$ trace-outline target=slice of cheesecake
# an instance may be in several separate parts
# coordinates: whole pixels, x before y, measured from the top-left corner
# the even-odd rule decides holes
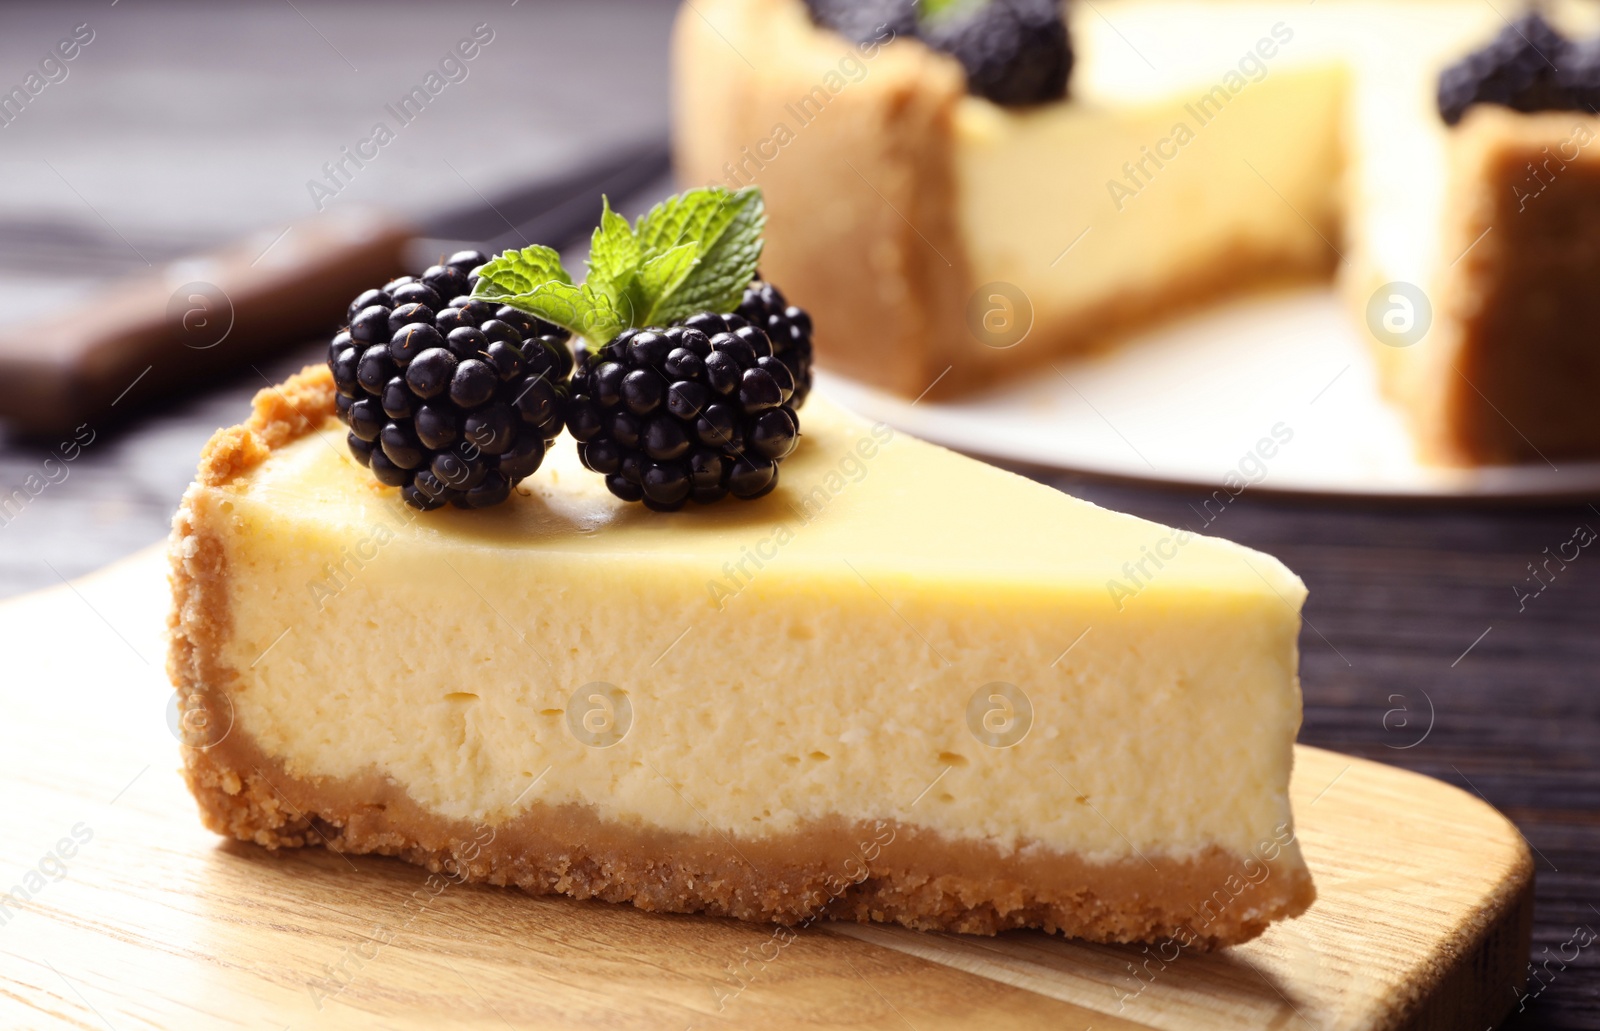
[[[1265,282],[1327,276],[1336,263],[1342,190],[1345,71],[1306,31],[1303,5],[1125,2],[1069,7],[1077,59],[1068,101],[1011,109],[968,94],[960,64],[913,39],[857,44],[814,25],[804,0],[704,0],[680,11],[675,44],[675,140],[680,180],[733,186],[759,182],[767,199],[769,222],[764,266],[796,295],[811,298],[820,359],[834,370],[908,396],[958,394],[1062,355],[1104,346],[1158,317]]]
[[[1172,937],[1199,948],[1241,942],[1310,905],[1314,890],[1295,839],[1287,792],[1301,705],[1296,671],[1302,583],[1270,556],[1105,510],[812,401],[776,492],[758,501],[661,514],[613,498],[562,442],[508,503],[482,511],[413,512],[349,458],[328,372],[315,368],[259,395],[251,420],[214,436],[174,523],[171,672],[193,736],[184,747],[187,777],[209,827],[269,847],[310,845],[396,855],[452,877],[641,906],[794,923],[822,917],[981,933],[1032,926],[1110,942]]]

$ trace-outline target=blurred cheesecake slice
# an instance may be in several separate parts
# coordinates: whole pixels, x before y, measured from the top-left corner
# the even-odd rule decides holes
[[[328,372],[319,367],[259,395],[253,418],[214,437],[173,525],[171,670],[185,717],[187,778],[210,828],[272,848],[305,845],[396,855],[450,877],[682,911],[795,923],[821,917],[980,933],[1031,926],[1104,941],[1177,939],[1180,948],[1234,944],[1304,910],[1314,897],[1286,794],[1301,711],[1296,658],[1303,584],[1272,557],[1116,513],[810,401],[801,443],[768,498],[662,514],[616,500],[564,444],[506,505],[478,511],[411,511],[349,458]]]

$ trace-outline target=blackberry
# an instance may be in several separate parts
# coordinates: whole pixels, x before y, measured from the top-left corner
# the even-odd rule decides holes
[[[771,342],[774,354],[787,368],[795,383],[793,394],[788,403],[791,408],[797,410],[803,405],[811,390],[813,382],[812,364],[813,354],[811,318],[805,310],[788,304],[778,288],[762,280],[758,278],[748,286],[736,313],[765,332]]]
[[[990,0],[977,6],[958,4],[923,21],[921,36],[931,46],[954,56],[965,68],[969,92],[1005,106],[1020,106],[1064,99],[1074,58],[1060,0]]]
[[[1471,105],[1483,103],[1497,104],[1525,112],[1586,107],[1593,89],[1588,84],[1569,81],[1572,70],[1587,75],[1588,64],[1576,59],[1566,75],[1557,70],[1567,65],[1573,45],[1537,12],[1529,12],[1506,26],[1490,43],[1443,70],[1439,77],[1437,98],[1439,112],[1446,124],[1456,125]]]
[[[914,37],[917,33],[917,18],[918,0],[807,0],[814,21],[835,31],[856,43],[884,42],[897,37]]]
[[[1560,66],[1557,76],[1558,85],[1565,91],[1571,109],[1595,113],[1600,112],[1600,36],[1570,43],[1564,55],[1558,62]]]
[[[930,46],[954,56],[964,66],[969,92],[1005,106],[1023,106],[1065,98],[1074,57],[1060,0],[941,0],[808,0],[813,20],[859,43],[917,36]],[[919,4],[924,12],[919,20]]]
[[[573,360],[567,345],[569,333],[508,306],[498,306],[468,297],[484,255],[465,250],[416,277],[403,277],[357,297],[349,309],[350,324],[330,344],[329,364],[336,384],[338,415],[348,427],[351,454],[381,482],[399,488],[405,503],[426,511],[448,504],[477,509],[507,500],[514,485],[538,469],[549,446],[563,426]]]
[[[791,404],[797,383],[765,332],[740,316],[701,312],[667,328],[626,329],[594,352],[579,348],[566,426],[579,443],[579,456],[586,467],[605,476],[606,487],[616,496],[661,511],[675,511],[691,501],[708,505],[729,495],[748,500],[768,494],[778,483],[778,465],[798,443],[799,423]]]

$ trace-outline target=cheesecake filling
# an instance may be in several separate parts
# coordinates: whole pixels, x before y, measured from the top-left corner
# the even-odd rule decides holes
[[[1149,319],[1149,313],[1236,289],[1245,282],[1323,275],[1336,259],[1347,84],[1342,64],[1311,41],[1299,10],[1268,4],[1229,4],[1226,10],[1180,3],[1121,4],[1108,20],[1076,7],[1074,30],[1086,42],[1072,101],[1017,111],[967,97],[954,110],[955,163],[960,229],[973,284],[1009,284],[1026,297],[1039,345],[1094,346]]]
[[[217,659],[231,674],[237,726],[302,777],[354,777],[372,767],[403,785],[421,807],[454,820],[503,823],[531,802],[590,805],[604,821],[757,840],[830,816],[856,821],[903,817],[943,835],[992,842],[1005,852],[1039,846],[1106,862],[1157,849],[1180,857],[1214,847],[1245,857],[1288,816],[1285,786],[1300,711],[1295,674],[1300,584],[1274,561],[1215,541],[1172,542],[1172,532],[1062,498],[1061,521],[1036,529],[1054,536],[1120,528],[1096,543],[1135,563],[1126,572],[1077,545],[1078,570],[1039,558],[1036,569],[963,557],[959,539],[900,542],[903,550],[939,558],[898,562],[849,537],[844,511],[877,523],[876,501],[957,458],[824,410],[819,402],[775,504],[663,517],[616,503],[558,449],[545,482],[497,513],[411,515],[363,482],[331,431],[296,442],[276,454],[239,489],[217,488],[191,500],[223,540],[233,632]],[[979,534],[1006,511],[980,496],[950,497]],[[1025,703],[1026,735],[1002,748],[979,737]],[[1232,583],[1195,584],[1193,574],[1217,562],[1232,566]],[[913,449],[930,460],[890,470],[885,454]],[[805,522],[806,513],[833,485],[841,490]]]
[[[1269,556],[1107,511],[848,415],[815,398],[807,407],[806,433],[776,492],[757,502],[661,514],[619,501],[562,446],[510,502],[485,511],[414,513],[353,464],[331,420],[263,456],[250,435],[188,494],[175,526],[175,675],[182,699],[228,716],[226,737],[189,752],[190,779],[212,827],[269,845],[317,842],[441,863],[484,827],[508,835],[474,877],[541,890],[643,899],[652,868],[674,886],[651,905],[784,920],[812,912],[846,841],[870,831],[917,844],[871,869],[874,889],[850,889],[860,916],[971,931],[1038,925],[1120,941],[1174,931],[1216,889],[1240,901],[1205,941],[1240,941],[1311,900],[1286,795],[1301,705],[1296,674],[1301,583]],[[771,869],[749,881],[746,862],[760,854]],[[575,862],[589,872],[579,888],[562,880]]]

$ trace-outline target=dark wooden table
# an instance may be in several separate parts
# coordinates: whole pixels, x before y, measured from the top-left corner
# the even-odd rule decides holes
[[[502,34],[440,116],[403,140],[359,185],[366,194],[423,210],[460,201],[468,189],[433,159],[448,152],[468,179],[503,185],[558,167],[574,154],[664,127],[665,34],[672,4],[640,0],[572,4],[521,2],[437,7],[254,4],[237,11],[258,46],[221,46],[238,28],[210,7],[40,5],[0,9],[0,68],[26,67],[69,27],[89,19],[99,33],[69,75],[0,137],[0,163],[14,176],[0,203],[0,304],[15,318],[114,274],[206,242],[309,210],[304,179],[472,24],[489,20]],[[1517,822],[1538,854],[1534,976],[1513,1027],[1600,1028],[1600,942],[1573,954],[1572,946],[1600,929],[1600,556],[1586,550],[1536,597],[1519,601],[1530,571],[1584,525],[1600,529],[1600,510],[1584,505],[1533,509],[1311,503],[1245,493],[1207,531],[1279,555],[1310,584],[1302,662],[1306,709],[1303,741],[1421,771],[1480,794]],[[261,379],[247,371],[203,394],[102,425],[66,477],[0,523],[0,597],[59,583],[160,539],[209,432],[239,419]],[[1046,482],[1102,504],[1173,525],[1190,521],[1201,494],[1036,474]],[[0,432],[0,491],[42,469],[51,442],[21,441]],[[322,344],[309,341],[260,368],[273,379],[322,354]],[[595,77],[585,66],[603,37],[615,74]],[[547,81],[558,102],[530,109],[524,98]]]

